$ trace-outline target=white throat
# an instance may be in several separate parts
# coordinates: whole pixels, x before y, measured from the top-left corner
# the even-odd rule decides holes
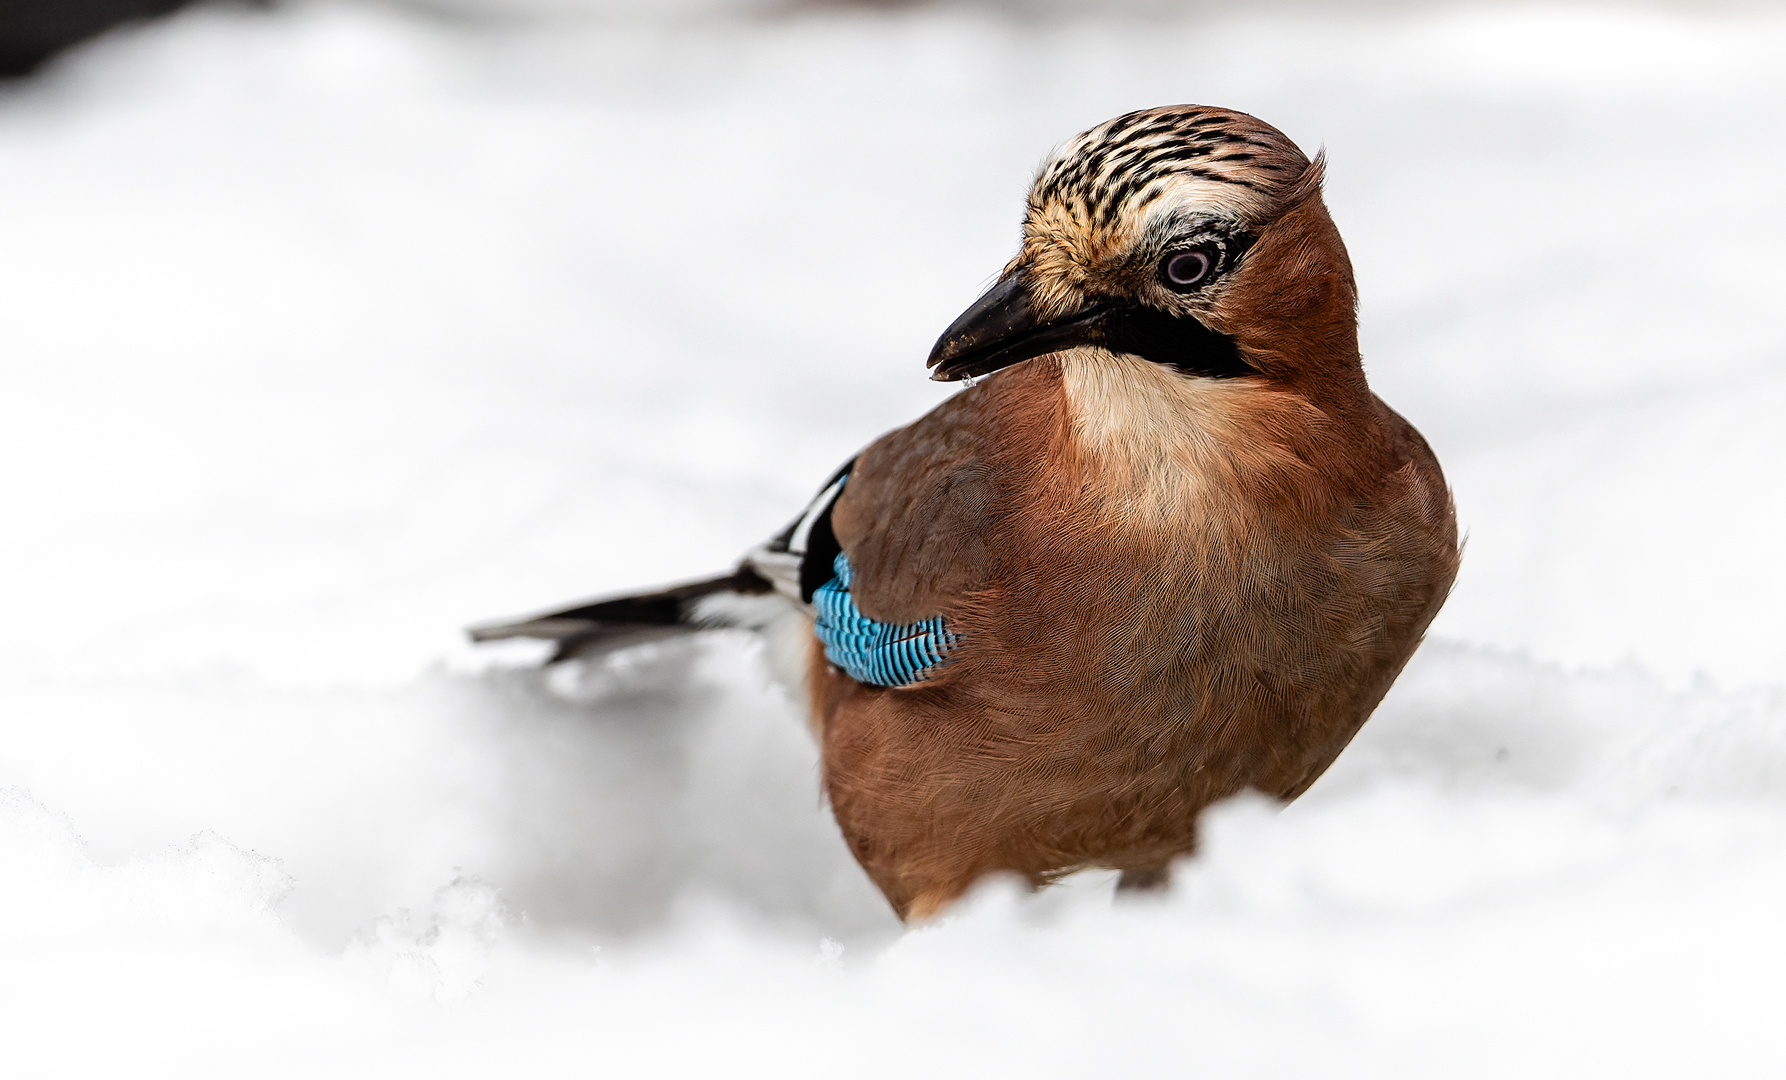
[[[1112,523],[1134,529],[1181,529],[1194,521],[1204,528],[1229,519],[1248,501],[1240,495],[1243,482],[1252,472],[1292,465],[1293,458],[1258,420],[1282,406],[1287,395],[1253,378],[1216,379],[1191,376],[1141,358],[1094,348],[1079,348],[1061,355],[1061,368],[1074,452],[1082,463],[1090,491]]]

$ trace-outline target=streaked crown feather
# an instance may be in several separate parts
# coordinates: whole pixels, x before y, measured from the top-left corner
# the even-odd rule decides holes
[[[1188,181],[1208,189],[1213,203],[1226,206],[1248,219],[1268,217],[1319,187],[1322,162],[1309,160],[1281,131],[1247,114],[1208,106],[1178,105],[1131,112],[1101,124],[1064,143],[1041,167],[1028,199],[1032,214],[1057,206],[1087,228],[1107,228],[1126,215],[1139,213],[1163,195]]]
[[[1309,159],[1284,133],[1248,114],[1209,106],[1176,105],[1131,112],[1094,127],[1066,142],[1041,166],[1028,197],[1021,261],[1032,267],[1032,296],[1043,311],[1057,316],[1073,309],[1083,291],[1111,278],[1142,243],[1150,228],[1170,227],[1167,210],[1247,233],[1261,228],[1320,187],[1324,158]]]

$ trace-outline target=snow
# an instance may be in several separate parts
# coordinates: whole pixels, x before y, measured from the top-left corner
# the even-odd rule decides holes
[[[609,10],[491,22],[367,5],[202,10],[102,41],[0,99],[6,393],[0,396],[0,596],[0,1067],[14,1076],[932,1074],[1146,1070],[1252,1076],[1758,1075],[1786,1062],[1773,1028],[1786,943],[1786,564],[1776,556],[1786,515],[1786,345],[1779,331],[1784,20],[1767,10],[1506,7],[1017,17],[991,8],[772,12],[691,1],[664,19]],[[476,620],[720,569],[794,513],[840,459],[950,392],[922,378],[927,347],[1008,256],[1029,171],[1055,142],[1127,108],[1193,99],[1248,109],[1331,156],[1328,198],[1358,266],[1365,356],[1378,391],[1424,430],[1446,465],[1470,539],[1462,577],[1426,648],[1336,767],[1285,812],[1244,799],[1210,813],[1208,847],[1163,900],[1112,904],[1110,875],[1086,874],[1035,897],[995,880],[940,926],[902,932],[846,853],[816,792],[816,758],[797,714],[742,636],[642,648],[595,669],[534,673],[524,650],[473,651],[458,629]]]

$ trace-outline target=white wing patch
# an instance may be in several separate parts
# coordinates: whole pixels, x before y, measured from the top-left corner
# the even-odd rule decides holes
[[[841,492],[849,474],[847,468],[817,495],[799,517],[783,532],[747,553],[743,561],[772,583],[777,593],[792,600],[810,614],[811,608],[802,600],[801,569],[815,525],[824,517]]]

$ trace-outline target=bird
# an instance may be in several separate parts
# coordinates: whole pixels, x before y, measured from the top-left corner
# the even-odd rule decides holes
[[[473,639],[545,638],[558,661],[712,627],[755,628],[792,649],[821,762],[821,787],[852,854],[903,921],[934,920],[988,875],[1009,874],[1038,887],[1087,867],[1119,871],[1118,890],[1166,888],[1174,861],[1197,851],[1199,814],[1212,803],[1249,790],[1286,802],[1302,794],[1348,745],[1409,660],[1450,591],[1461,560],[1452,495],[1427,441],[1369,389],[1359,351],[1354,268],[1322,196],[1326,151],[1311,159],[1278,129],[1245,113],[1196,104],[1130,111],[1063,142],[1039,167],[1028,193],[1017,252],[992,284],[940,337],[927,360],[932,379],[966,384],[919,420],[879,437],[836,472],[794,522],[722,576],[470,629]]]

